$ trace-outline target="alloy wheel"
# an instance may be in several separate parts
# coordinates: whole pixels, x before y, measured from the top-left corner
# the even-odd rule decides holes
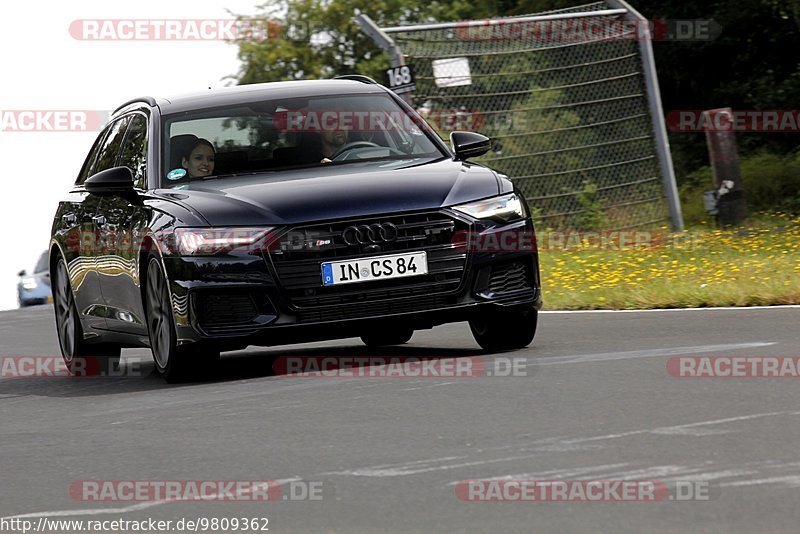
[[[148,326],[153,354],[157,364],[162,370],[168,366],[171,348],[172,325],[170,319],[171,310],[168,291],[166,285],[166,281],[162,273],[159,261],[155,258],[151,258],[147,272],[147,285],[146,289]]]
[[[76,342],[75,335],[76,331],[75,324],[76,318],[74,299],[71,289],[68,272],[65,260],[63,258],[59,258],[56,269],[56,285],[55,312],[57,329],[60,346],[65,362],[69,364],[72,360],[75,354],[75,348]]]

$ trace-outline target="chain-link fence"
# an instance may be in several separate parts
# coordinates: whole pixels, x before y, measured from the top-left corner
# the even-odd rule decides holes
[[[412,64],[416,77],[416,90],[408,99],[445,139],[452,130],[474,130],[493,138],[493,150],[477,160],[509,176],[525,194],[541,227],[586,229],[644,227],[668,223],[672,214],[672,227],[681,228],[679,208],[668,209],[669,182],[674,183],[668,152],[665,139],[660,139],[647,84],[647,60],[643,62],[642,33],[647,28],[628,10],[602,2],[530,16],[467,22],[384,28],[376,39],[385,38],[393,65]]]

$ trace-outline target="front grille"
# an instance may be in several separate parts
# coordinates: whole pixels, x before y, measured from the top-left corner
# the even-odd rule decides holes
[[[422,297],[362,303],[357,306],[339,306],[328,309],[324,308],[298,312],[298,318],[299,322],[315,322],[335,320],[364,318],[395,314],[418,312],[446,307],[455,303],[455,298],[441,295],[431,295]]]
[[[269,251],[279,280],[290,306],[298,310],[325,309],[324,319],[332,318],[339,313],[351,316],[361,316],[358,310],[334,310],[336,306],[351,306],[370,310],[369,305],[394,299],[411,298],[422,303],[418,298],[457,291],[463,279],[467,256],[465,246],[468,224],[446,213],[432,212],[343,221],[333,223],[292,228]],[[334,286],[322,286],[321,262],[363,258],[410,251],[426,251],[429,274],[417,276]],[[350,226],[392,225],[397,229],[396,238],[388,242],[348,244],[343,236],[344,230]],[[424,305],[413,309],[426,309]]]
[[[514,262],[496,266],[492,266],[492,272],[488,286],[488,290],[493,293],[501,293],[526,289],[531,287],[528,269],[525,262],[520,261]]]
[[[247,289],[201,289],[191,293],[191,304],[194,321],[201,332],[210,335],[225,335],[248,334],[269,323],[277,317],[277,312],[264,291]]]

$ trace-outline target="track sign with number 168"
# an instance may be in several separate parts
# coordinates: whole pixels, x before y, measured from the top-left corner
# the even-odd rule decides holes
[[[385,70],[386,86],[397,94],[403,93],[416,90],[414,73],[412,65],[404,65]]]

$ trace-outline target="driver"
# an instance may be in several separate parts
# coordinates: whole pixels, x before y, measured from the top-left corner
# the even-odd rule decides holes
[[[320,132],[321,144],[321,152],[323,157],[320,163],[329,163],[333,160],[330,159],[337,150],[347,143],[349,135],[347,130],[341,129],[326,129],[322,128]]]

